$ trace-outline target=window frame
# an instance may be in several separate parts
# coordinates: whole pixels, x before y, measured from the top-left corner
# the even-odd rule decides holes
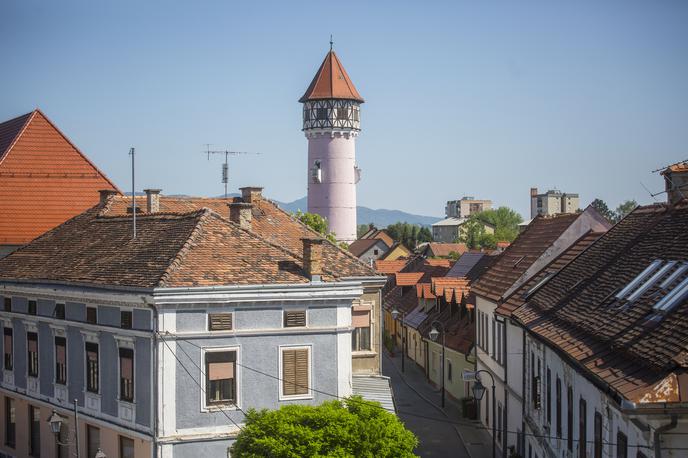
[[[27,314],[33,316],[38,316],[37,304],[37,300],[35,299],[29,299],[27,302]]]
[[[119,434],[118,437],[118,454],[119,458],[126,458],[124,454],[123,453],[123,442],[125,441],[129,441],[131,442],[133,454],[132,457],[135,457],[135,442],[132,438]]]
[[[67,319],[66,318],[66,304],[61,302],[56,302],[54,307],[53,316],[54,319],[63,320]],[[57,316],[60,315],[62,316]]]
[[[286,329],[291,328],[295,328],[299,329],[304,328],[308,328],[309,317],[308,314],[308,308],[298,307],[300,308],[287,308],[283,309],[282,314],[282,328]],[[292,313],[294,312],[303,312],[304,316],[304,324],[296,326],[287,326],[287,313]]]
[[[100,365],[100,350],[101,350],[99,342],[85,341],[84,344],[84,359],[85,365],[84,369],[85,373],[85,382],[84,386],[86,394],[100,395],[100,385],[101,387],[100,378],[101,374]],[[95,345],[97,348],[97,382],[96,380],[97,385],[95,391],[89,388],[89,379],[90,381],[89,373],[88,356],[88,352],[87,347],[90,345]]]
[[[233,311],[228,311],[226,312],[215,312],[206,314],[206,327],[207,331],[212,333],[225,332],[234,332],[235,330],[234,325],[235,327],[235,319]],[[230,320],[231,324],[230,329],[212,329],[212,323],[211,316],[218,315],[225,315],[223,314],[230,315]]]
[[[97,432],[98,439],[97,444],[96,450],[92,452],[97,452],[97,449],[101,448],[101,429],[93,424],[86,423],[85,427],[86,443],[86,452],[88,457],[96,455],[91,453],[92,451],[90,446],[92,438],[93,432]]]
[[[13,312],[12,311],[12,297],[10,296],[3,296],[3,311],[9,313]]]
[[[120,309],[120,328],[123,329],[133,329],[133,310],[127,309]],[[126,326],[127,322],[126,324],[124,317],[127,313],[129,317],[128,326]]]
[[[38,332],[31,331],[27,331],[26,334],[27,361],[27,377],[38,378],[40,373],[39,339]],[[33,368],[31,353],[32,353],[29,348],[29,340],[35,340],[29,338],[31,335],[35,336],[36,347],[35,358],[35,370],[32,370]]]
[[[96,306],[89,306],[87,305],[85,309],[85,322],[89,324],[96,325],[98,324],[98,307]],[[93,321],[89,319],[89,310],[93,310],[95,314],[95,318]]]
[[[134,348],[126,346],[118,346],[118,356],[117,360],[118,364],[118,401],[134,404],[136,399],[136,385],[135,352]],[[124,379],[122,375],[122,352],[131,352],[132,369],[131,386],[131,397],[126,399],[123,395],[123,381]]]
[[[623,432],[617,428],[616,453],[616,458],[628,458],[628,439],[627,435]],[[623,451],[621,448],[622,442],[624,446]]]
[[[14,368],[14,355],[15,347],[13,327],[7,326],[3,326],[3,370],[9,372],[13,372]],[[4,339],[8,334],[11,339],[11,346],[10,351],[8,354],[6,346],[4,343]],[[7,357],[9,354],[9,362]]]
[[[603,430],[604,432],[603,417],[599,411],[595,411],[594,418],[594,423],[593,436],[594,440],[593,451],[593,458],[602,458],[603,452]]]
[[[67,351],[68,345],[66,336],[55,335],[53,339],[54,346],[55,368],[55,372],[54,383],[61,385],[67,385],[67,375],[68,355]],[[64,341],[65,356],[64,369],[64,379],[58,379],[58,361],[57,356],[58,338]]]
[[[29,441],[28,448],[28,456],[38,458],[42,455],[40,453],[41,449],[41,437],[40,433],[41,427],[41,408],[32,404],[28,404],[28,422],[29,426],[28,437]],[[37,444],[34,444],[34,435],[37,440]],[[35,417],[37,410],[38,412],[38,418]]]
[[[579,444],[579,454],[580,458],[587,458],[587,403],[585,399],[581,396],[579,399],[579,436],[578,440]]]
[[[575,414],[574,409],[574,403],[573,401],[574,397],[573,386],[568,384],[567,391],[567,449],[571,452],[573,452],[574,446],[574,426],[573,426]]]
[[[561,378],[557,375],[556,382],[556,405],[557,409],[556,414],[556,434],[558,439],[562,439],[563,429],[563,420],[562,410],[563,405],[562,398],[562,383]]]
[[[3,442],[5,446],[14,449],[16,448],[17,423],[16,400],[8,396],[4,396],[5,400],[4,411],[5,424],[4,433],[4,438]],[[9,421],[13,416],[9,413],[13,411],[14,422]],[[11,436],[11,442],[10,439],[10,425],[12,425]]]
[[[313,387],[313,359],[312,344],[297,344],[293,345],[280,345],[278,348],[278,366],[279,382],[278,401],[297,400],[305,400],[314,398]],[[308,353],[308,391],[306,394],[288,395],[284,395],[283,390],[284,377],[283,370],[283,352],[286,350],[302,350],[306,349]]]
[[[201,412],[207,412],[224,410],[228,411],[235,410],[241,410],[242,406],[241,365],[241,345],[229,345],[231,346],[213,347],[202,347],[200,353],[200,363],[199,365],[202,378],[203,388],[200,392],[201,400]],[[208,404],[207,397],[208,383],[206,369],[206,353],[221,353],[223,352],[235,352],[234,384],[235,394],[235,402],[231,404]]]

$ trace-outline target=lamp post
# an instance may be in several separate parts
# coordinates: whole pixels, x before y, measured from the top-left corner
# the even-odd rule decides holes
[[[481,401],[486,389],[484,385],[480,382],[479,373],[485,373],[490,376],[492,383],[492,431],[492,457],[496,458],[496,396],[495,398],[496,391],[494,379],[490,372],[485,370],[478,370],[475,372],[476,380],[472,389],[474,396],[477,401]]]
[[[439,326],[441,330],[442,338],[442,349],[441,374],[442,378],[441,387],[441,405],[444,409],[445,405],[445,336],[445,332],[444,327],[442,323],[438,321],[433,321],[431,331],[429,332],[429,336],[433,342],[436,342],[440,332],[436,327]]]
[[[400,314],[401,316],[401,330],[402,352],[401,358],[402,364],[402,373],[406,372],[405,371],[405,345],[404,324],[405,312],[403,311],[400,312],[396,307],[392,312],[393,319],[397,320]]]
[[[69,442],[63,443],[59,441],[59,436],[64,418],[58,414],[54,409],[47,422],[49,423],[51,431],[55,436],[56,447],[68,445],[72,444]],[[78,406],[77,399],[74,399],[74,407],[75,425],[74,430],[76,450],[76,458],[80,457],[79,449],[78,422],[78,412],[77,408]],[[106,456],[99,448],[100,456],[96,453],[96,458],[106,458]]]

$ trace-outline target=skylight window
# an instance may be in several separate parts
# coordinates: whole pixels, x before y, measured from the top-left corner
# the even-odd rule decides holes
[[[682,275],[688,270],[688,263],[684,262],[670,275],[661,283],[660,288],[666,289],[672,285]]]
[[[535,285],[528,290],[524,295],[524,300],[528,299],[553,277],[556,273],[556,271],[549,271],[551,272],[547,272],[545,276]]]
[[[660,312],[665,313],[669,312],[688,296],[688,277],[687,277],[682,281],[666,295],[654,305],[653,309]]]
[[[644,283],[629,296],[628,297],[629,302],[633,301],[639,298],[670,271],[677,263],[677,261],[670,261],[665,264],[658,270]]]
[[[625,287],[616,295],[616,299],[623,299],[637,287],[650,275],[654,273],[660,266],[664,262],[661,260],[655,260],[637,276]]]

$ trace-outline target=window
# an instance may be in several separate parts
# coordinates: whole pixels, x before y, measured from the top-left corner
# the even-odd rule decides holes
[[[627,458],[628,453],[627,436],[619,430],[617,433],[617,458]]]
[[[119,355],[120,377],[120,399],[129,402],[133,402],[134,398],[134,353],[132,349],[128,348],[119,348]]]
[[[86,322],[92,324],[97,324],[97,308],[95,307],[86,307]]]
[[[379,253],[379,249],[374,249],[374,254],[376,257]]]
[[[371,350],[371,333],[370,310],[352,310],[352,325],[354,328],[352,334],[352,351],[367,351]]]
[[[11,448],[15,448],[16,434],[16,422],[15,401],[9,397],[5,397],[5,445]]]
[[[450,360],[448,359],[446,360],[447,374],[447,380],[451,382],[452,380],[452,365]]]
[[[37,304],[35,300],[29,300],[28,303],[28,313],[31,315],[36,315],[37,313]]]
[[[90,342],[85,343],[86,357],[86,365],[87,387],[87,391],[94,393],[99,393],[99,365],[98,344]]]
[[[582,397],[579,402],[579,454],[580,458],[587,458],[587,403]]]
[[[87,455],[88,458],[93,458],[96,454],[100,447],[100,429],[91,425],[86,425]]]
[[[556,427],[557,437],[560,438],[562,437],[562,386],[561,381],[559,377],[557,377],[556,382]]]
[[[326,108],[317,108],[316,112],[316,116],[317,120],[324,120],[328,119],[328,109]]]
[[[29,455],[35,457],[40,457],[40,408],[32,406],[29,406]]]
[[[495,346],[496,348],[495,341],[496,336],[495,327],[495,321],[494,317],[490,317],[491,325],[491,330],[492,334],[491,345],[491,352],[492,358],[496,360],[496,355]]]
[[[284,327],[302,327],[306,326],[306,310],[301,310],[297,311],[284,311]]]
[[[10,297],[5,297],[4,300],[4,311],[7,312],[11,312],[12,310],[12,302]]]
[[[57,319],[61,319],[61,320],[65,319],[65,304],[57,303],[54,308],[53,317]]]
[[[27,332],[27,342],[28,364],[28,375],[31,377],[38,377],[38,337],[37,333],[31,332]]]
[[[4,331],[4,343],[3,347],[4,353],[4,369],[9,371],[13,370],[13,329],[5,327],[3,333]]]
[[[205,353],[206,377],[206,401],[209,406],[237,404],[236,388],[235,365],[236,365],[237,355],[236,351],[210,351]]]
[[[569,386],[567,392],[567,447],[569,451],[573,451],[573,419],[574,415],[573,406],[573,390],[571,386]]]
[[[600,412],[595,412],[594,419],[594,458],[602,458],[602,439],[603,431],[602,416]]]
[[[123,436],[119,436],[119,458],[135,458],[134,451],[134,440]]]
[[[56,363],[55,376],[55,382],[58,384],[66,385],[66,337],[55,336],[55,359]]]
[[[354,107],[353,110],[353,120],[356,122],[360,121],[359,120],[359,111],[357,107]]]
[[[341,107],[337,109],[337,119],[340,120],[347,120],[349,117],[349,111],[347,107]]]
[[[310,391],[309,348],[282,348],[282,393],[283,397],[308,395]]]
[[[124,310],[120,311],[120,327],[124,329],[131,329],[132,327],[132,311],[127,310]]]
[[[208,325],[210,331],[215,331],[232,330],[233,325],[232,314],[230,313],[216,313],[214,314],[209,314]]]
[[[547,423],[551,425],[551,411],[552,413],[551,405],[552,401],[551,390],[551,372],[549,368],[547,368],[546,377],[547,390],[546,393],[546,401]]]

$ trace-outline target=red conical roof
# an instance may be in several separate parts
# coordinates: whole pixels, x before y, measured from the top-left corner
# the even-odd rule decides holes
[[[337,99],[355,100],[363,104],[364,100],[360,95],[354,86],[334,51],[330,50],[324,60],[314,78],[305,93],[298,101],[302,103],[310,100]]]

